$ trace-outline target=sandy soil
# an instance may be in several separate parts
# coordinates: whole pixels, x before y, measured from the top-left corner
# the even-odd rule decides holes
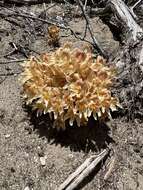
[[[0,189],[3,190],[33,190],[54,190],[87,158],[91,155],[99,152],[108,146],[112,149],[110,155],[91,176],[83,182],[78,189],[89,190],[143,190],[143,123],[136,119],[132,122],[127,120],[125,116],[116,115],[107,125],[103,124],[99,126],[97,122],[90,121],[89,126],[81,128],[69,128],[65,131],[58,132],[51,128],[51,124],[45,115],[36,119],[34,112],[33,114],[25,107],[21,93],[21,85],[18,80],[21,67],[19,62],[14,62],[7,64],[1,64],[5,61],[13,59],[23,59],[31,54],[36,54],[33,52],[46,52],[51,50],[47,42],[47,24],[19,17],[15,20],[10,17],[6,18],[0,18],[0,105]],[[107,26],[103,24],[99,18],[96,17],[91,19],[95,34],[102,46],[109,54],[115,56],[119,48],[119,43],[114,39],[112,34]],[[68,22],[72,29],[80,33],[82,32],[84,20],[80,18],[74,18]],[[60,43],[62,44],[66,41],[72,41],[77,46],[82,44],[76,39],[65,31],[61,30],[61,36]],[[28,7],[19,7],[16,9],[32,12],[36,14],[41,14],[42,4]],[[51,16],[56,15],[61,16],[64,10],[63,5],[57,5],[47,13]],[[113,169],[107,180],[103,179],[113,159],[115,159]],[[14,49],[11,43],[15,43],[21,50],[17,51],[8,56],[3,57]],[[40,162],[44,157],[45,163]]]

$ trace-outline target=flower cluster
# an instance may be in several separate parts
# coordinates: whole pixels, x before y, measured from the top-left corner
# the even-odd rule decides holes
[[[28,61],[24,64],[24,71],[22,75],[22,79],[24,95],[26,99],[27,104],[30,104],[33,108],[37,110],[37,114],[48,113],[54,119],[55,123],[55,127],[65,128],[65,121],[69,121],[69,123],[72,127],[74,121],[76,121],[78,126],[85,124],[88,120],[88,118],[92,115],[95,120],[99,117],[110,114],[110,110],[114,111],[119,104],[118,99],[114,97],[112,97],[110,88],[112,84],[115,74],[114,69],[106,65],[106,61],[100,56],[95,59],[93,58],[93,54],[88,50],[73,49],[70,44],[66,44],[54,52],[44,54],[37,58],[33,57]]]
[[[49,45],[58,45],[59,43],[59,34],[60,30],[59,27],[56,26],[56,25],[52,25],[48,27],[48,41]]]

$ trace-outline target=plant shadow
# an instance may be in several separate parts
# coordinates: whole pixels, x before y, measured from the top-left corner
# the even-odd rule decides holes
[[[46,137],[49,143],[52,144],[58,145],[59,144],[63,147],[70,147],[71,151],[82,151],[86,152],[93,151],[97,152],[104,148],[106,148],[108,144],[114,142],[114,141],[110,136],[110,129],[105,123],[100,121],[96,121],[91,117],[88,122],[86,126],[77,127],[75,123],[72,127],[68,125],[67,126],[65,130],[58,130],[52,127],[53,122],[52,122],[47,114],[39,117],[38,118],[34,112],[30,115],[30,121],[33,126],[33,130],[37,132],[39,135],[39,137]]]

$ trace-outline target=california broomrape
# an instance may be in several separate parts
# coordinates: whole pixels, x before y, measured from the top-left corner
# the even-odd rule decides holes
[[[79,126],[86,124],[89,118],[89,117],[93,116],[96,121],[98,117],[110,116],[110,111],[114,111],[119,104],[118,98],[112,97],[110,88],[113,82],[115,75],[115,68],[107,66],[106,62],[100,55],[95,59],[91,51],[87,48],[81,50],[77,48],[72,48],[72,45],[68,43],[54,52],[47,53],[43,54],[38,57],[31,57],[28,61],[23,64],[24,68],[24,72],[22,74],[21,79],[23,86],[23,90],[24,96],[27,104],[32,106],[33,110],[37,110],[37,115],[46,114],[48,113],[54,120],[54,126],[58,128],[65,128],[65,123],[67,120],[72,127],[75,120],[77,124]]]

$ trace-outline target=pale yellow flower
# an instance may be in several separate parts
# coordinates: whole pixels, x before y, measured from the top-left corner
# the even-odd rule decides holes
[[[119,107],[120,105],[117,98],[112,97],[110,88],[113,82],[115,75],[115,70],[112,68],[106,65],[106,61],[100,56],[95,59],[90,51],[77,49],[78,48],[72,49],[71,44],[66,44],[54,52],[50,53],[43,54],[37,58],[32,58],[24,64],[24,71],[22,74],[22,80],[24,95],[26,99],[27,104],[30,104],[33,108],[37,110],[37,115],[41,114],[45,114],[49,113],[55,121],[54,123],[54,127],[61,128],[65,128],[65,123],[68,119],[70,125],[72,126],[75,120],[79,126],[87,123],[89,117],[93,116],[96,120],[101,117],[110,114],[110,110],[115,111],[118,105]]]

